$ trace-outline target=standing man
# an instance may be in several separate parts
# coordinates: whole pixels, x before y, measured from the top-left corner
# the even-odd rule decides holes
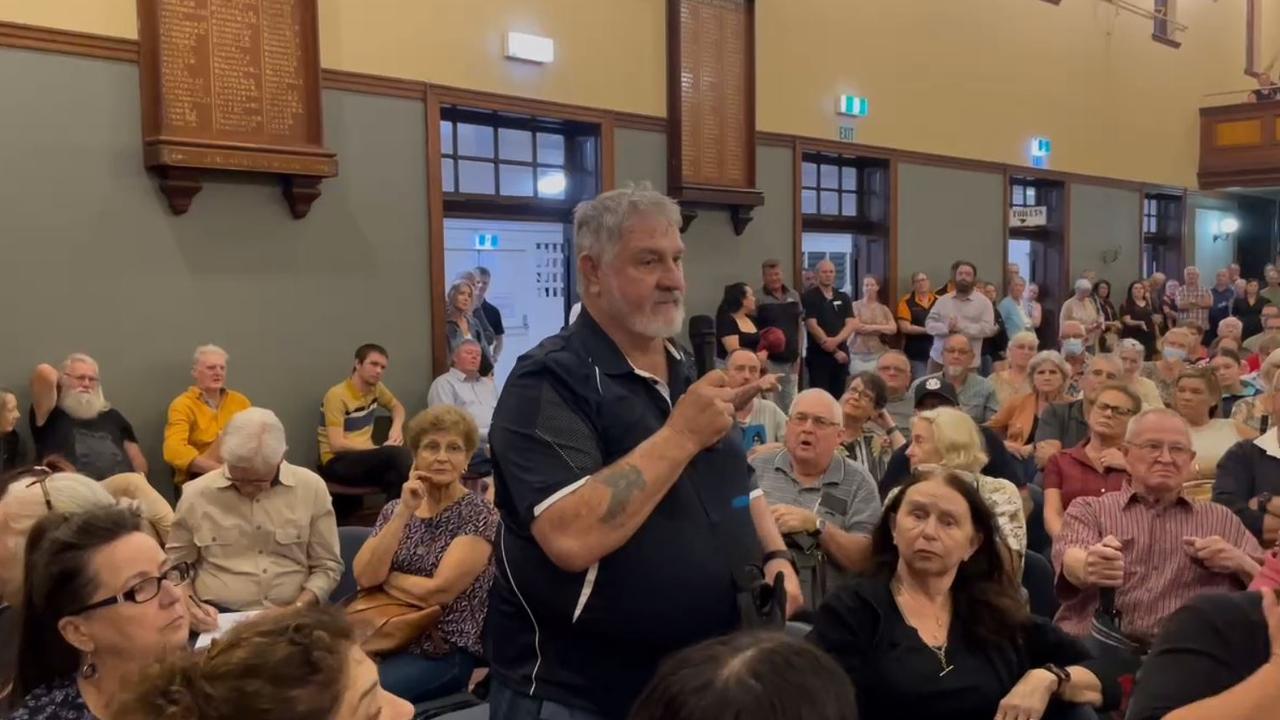
[[[997,329],[994,318],[994,309],[989,299],[981,293],[974,291],[977,275],[976,266],[971,262],[961,260],[954,262],[951,269],[954,291],[939,297],[931,309],[926,320],[926,331],[933,337],[929,370],[932,374],[942,371],[944,356],[943,349],[948,337],[959,332],[969,340],[972,351],[972,367],[976,370],[979,366],[983,339],[996,335]]]
[[[803,294],[802,301],[808,340],[806,359],[809,386],[827,390],[835,398],[843,394],[849,360],[845,341],[860,328],[860,323],[852,314],[852,299],[844,292],[834,287],[836,273],[834,264],[829,260],[823,260],[816,267],[817,285]]]
[[[318,434],[322,476],[329,482],[344,485],[381,487],[390,497],[396,497],[408,477],[412,464],[412,454],[403,445],[402,429],[406,414],[405,409],[381,380],[389,362],[389,355],[383,346],[370,343],[360,346],[355,353],[355,363],[350,377],[326,391],[322,405],[322,422]],[[372,439],[373,428],[378,406],[391,412],[392,422],[388,436],[382,446],[375,446]]]
[[[781,407],[789,407],[798,387],[800,347],[802,336],[803,311],[800,294],[784,284],[781,263],[778,259],[767,259],[762,264],[762,288],[757,297],[756,321],[759,327],[778,327],[786,337],[786,346],[783,352],[771,354],[767,363],[767,372],[779,376],[780,388],[775,399]]]
[[[1208,314],[1208,325],[1203,326],[1206,328],[1203,344],[1209,346],[1217,336],[1218,325],[1223,319],[1230,317],[1233,304],[1236,296],[1228,270],[1222,269],[1215,273],[1215,284],[1210,290],[1212,304]]]
[[[930,311],[938,298],[930,289],[930,282],[926,273],[916,272],[911,275],[912,291],[901,298],[897,306],[896,315],[899,330],[904,338],[903,350],[911,365],[911,375],[917,378],[929,373],[929,361],[933,340],[925,326]]]
[[[188,480],[219,468],[223,463],[220,451],[222,433],[233,416],[251,406],[249,399],[243,394],[226,388],[228,353],[217,345],[204,345],[196,349],[193,358],[192,376],[196,384],[171,402],[164,431],[163,455],[165,460],[174,470],[174,483],[180,486]]]
[[[1184,271],[1184,285],[1176,292],[1175,301],[1178,309],[1177,314],[1178,324],[1194,323],[1203,328],[1208,327],[1209,310],[1213,307],[1213,296],[1209,289],[1200,286],[1200,271],[1194,266],[1188,266]]]
[[[475,284],[476,305],[492,332],[493,344],[489,349],[492,363],[496,365],[503,346],[504,329],[501,312],[497,307],[487,301],[487,291],[491,286],[491,273],[489,269],[483,266],[477,266],[474,271],[476,279]]]
[[[491,717],[515,720],[543,718],[622,719],[663,658],[683,648],[737,630],[754,605],[748,566],[763,566],[765,577],[785,576],[789,608],[803,603],[793,564],[733,431],[735,410],[766,386],[762,382],[731,390],[724,373],[714,370],[695,383],[680,351],[668,340],[683,328],[685,287],[679,206],[645,186],[611,191],[578,205],[574,214],[574,243],[583,308],[576,322],[520,357],[503,389],[491,428],[497,506],[502,520],[495,544],[497,575],[489,598],[486,653],[491,663]]]

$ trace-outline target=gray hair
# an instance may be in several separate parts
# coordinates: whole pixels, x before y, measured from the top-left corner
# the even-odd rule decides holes
[[[202,357],[206,355],[220,355],[225,361],[229,359],[229,353],[222,348],[214,344],[205,344],[196,348],[193,354],[193,365],[198,365]]]
[[[1146,348],[1138,340],[1131,338],[1125,338],[1119,342],[1117,350],[1117,356],[1127,352],[1136,352],[1141,353],[1145,361]]]
[[[1182,416],[1172,409],[1164,407],[1151,407],[1141,411],[1130,420],[1128,426],[1125,437],[1125,443],[1131,443],[1135,440],[1141,425],[1146,419],[1156,416],[1168,417],[1177,420],[1182,427],[1188,439],[1192,439],[1188,423]]]
[[[1219,333],[1224,325],[1234,324],[1243,327],[1243,322],[1237,317],[1229,316],[1222,319],[1218,324]]]
[[[1038,352],[1028,363],[1028,373],[1032,375],[1037,371],[1040,366],[1049,363],[1054,365],[1060,372],[1064,378],[1064,382],[1070,379],[1071,375],[1071,369],[1069,365],[1062,355],[1057,350],[1044,350]]]
[[[839,401],[826,390],[821,388],[809,388],[798,393],[795,397],[788,411],[788,415],[793,414],[797,405],[804,399],[811,397],[820,397],[826,402],[830,404],[830,419],[839,424],[843,424],[843,411]]]
[[[451,357],[455,357],[460,350],[466,347],[473,346],[479,349],[483,352],[483,348],[480,342],[472,338],[466,338],[461,340],[453,350],[450,355]]]
[[[287,448],[284,428],[276,414],[266,408],[249,408],[238,413],[231,419],[223,432],[221,451],[222,457],[227,466],[247,469],[262,473],[273,472],[283,459]]]
[[[1123,374],[1123,363],[1118,356],[1107,353],[1093,356],[1085,366],[1086,370],[1091,368],[1101,362],[1110,364],[1117,369],[1118,374]]]
[[[573,212],[574,235],[574,251],[576,256],[588,255],[598,260],[608,259],[620,243],[626,226],[637,216],[648,214],[656,216],[678,229],[682,224],[679,205],[671,198],[654,190],[649,183],[642,183],[630,187],[604,192],[592,199],[579,203]]]
[[[1014,334],[1013,336],[1009,338],[1008,343],[1010,345],[1021,342],[1028,342],[1038,347],[1039,343],[1039,338],[1035,332],[1028,330],[1024,330]]]
[[[88,364],[93,366],[96,369],[100,370],[98,362],[92,357],[84,353],[76,352],[68,355],[63,362],[61,368],[64,373],[69,371],[71,365],[78,363]]]

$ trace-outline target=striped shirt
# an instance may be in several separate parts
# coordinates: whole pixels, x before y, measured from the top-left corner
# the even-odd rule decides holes
[[[1209,329],[1209,307],[1204,307],[1206,303],[1211,304],[1213,299],[1211,291],[1204,287],[1190,287],[1184,286],[1178,290],[1175,298],[1178,324],[1196,323],[1202,330]]]
[[[880,517],[881,509],[877,485],[863,466],[840,454],[835,454],[819,484],[812,486],[801,485],[796,478],[789,453],[784,449],[771,452],[763,452],[751,461],[757,483],[769,505],[788,505],[805,509],[846,532],[870,536]]]
[[[1129,483],[1122,490],[1099,497],[1078,497],[1066,511],[1062,528],[1053,547],[1053,562],[1058,579],[1057,588],[1062,605],[1054,621],[1066,631],[1077,636],[1087,636],[1098,601],[1097,589],[1079,589],[1068,581],[1063,571],[1063,557],[1069,548],[1089,548],[1111,534],[1121,541],[1125,558],[1122,586],[1116,589],[1115,605],[1121,616],[1121,631],[1133,638],[1150,641],[1160,629],[1164,619],[1196,595],[1205,591],[1243,589],[1243,585],[1237,577],[1213,572],[1184,551],[1184,537],[1208,538],[1217,535],[1255,559],[1262,557],[1263,549],[1229,508],[1213,503],[1196,503],[1180,497],[1171,506],[1155,507],[1136,493]]]

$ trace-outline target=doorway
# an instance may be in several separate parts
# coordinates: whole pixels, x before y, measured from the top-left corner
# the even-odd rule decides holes
[[[1042,308],[1042,321],[1037,331],[1041,347],[1057,347],[1058,317],[1061,304],[1067,296],[1068,272],[1065,237],[1065,187],[1062,182],[1026,177],[1010,177],[1008,203],[1010,209],[1007,239],[1007,265],[1017,265],[1020,275],[1029,283],[1034,283],[1039,291],[1038,299]],[[1006,277],[1002,285],[1004,293],[1008,291]]]

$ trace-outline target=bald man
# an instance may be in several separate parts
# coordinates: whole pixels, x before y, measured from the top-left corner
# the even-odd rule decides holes
[[[782,441],[786,429],[787,415],[777,404],[765,398],[755,397],[741,409],[736,411],[736,422],[742,433],[744,447],[749,450],[758,446]],[[730,388],[740,388],[760,379],[762,370],[759,358],[754,351],[739,348],[728,355],[725,370]]]
[[[842,396],[847,378],[849,358],[845,342],[860,327],[852,312],[852,301],[848,294],[835,287],[836,269],[831,261],[823,260],[815,268],[817,284],[804,292],[801,298],[808,335],[808,347],[806,355],[806,365],[809,375],[809,387],[824,389],[834,397]]]

